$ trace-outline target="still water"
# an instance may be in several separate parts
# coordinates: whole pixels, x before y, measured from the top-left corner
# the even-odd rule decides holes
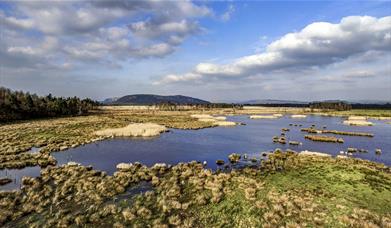
[[[305,150],[328,153],[336,156],[342,151],[346,151],[348,147],[368,150],[368,153],[356,153],[352,156],[391,165],[391,126],[383,121],[370,120],[376,125],[363,127],[342,125],[343,118],[335,117],[326,117],[311,115],[303,119],[293,119],[288,116],[278,119],[250,119],[246,116],[236,116],[228,117],[228,120],[239,122],[246,124],[233,127],[220,127],[197,130],[181,130],[173,129],[154,138],[118,138],[101,141],[60,152],[52,153],[60,165],[72,161],[86,165],[91,165],[96,169],[105,171],[110,174],[114,172],[118,163],[125,162],[140,162],[148,166],[159,163],[175,164],[179,162],[188,162],[193,160],[207,162],[207,167],[214,169],[218,166],[214,163],[218,158],[227,161],[228,155],[232,153],[248,154],[250,158],[252,156],[260,157],[261,152],[271,151],[277,148],[285,149],[289,148],[298,151]],[[299,128],[310,127],[314,123],[319,130],[325,125],[329,130],[352,131],[373,133],[375,137],[341,136],[344,140],[343,144],[338,143],[316,142],[304,139],[305,132],[301,132]],[[302,142],[300,146],[276,144],[272,142],[272,137],[280,135],[282,127],[291,129],[286,134],[287,141],[291,140]],[[12,183],[8,185],[0,187],[0,189],[19,187]],[[31,176],[39,176],[39,167],[38,170],[31,170]],[[381,155],[375,155],[375,148],[379,148],[383,151]],[[15,180],[28,173],[15,173]],[[300,127],[289,126],[290,123],[303,125]],[[2,170],[0,176],[4,176]]]

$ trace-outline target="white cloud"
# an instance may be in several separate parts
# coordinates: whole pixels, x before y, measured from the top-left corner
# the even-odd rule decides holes
[[[235,9],[234,5],[230,4],[228,7],[227,11],[222,14],[221,16],[221,20],[225,21],[225,22],[230,20],[232,16],[232,15],[235,11]]]
[[[0,11],[0,25],[2,29],[2,36],[0,40],[0,61],[9,63],[13,66],[19,65],[24,67],[28,65],[33,67],[46,61],[61,66],[60,60],[75,64],[84,62],[101,64],[105,63],[118,65],[122,61],[129,59],[155,57],[163,57],[175,51],[177,46],[183,43],[187,37],[201,31],[197,18],[214,14],[208,7],[187,1],[172,1],[168,2],[158,1],[114,1],[86,1],[82,2],[68,1],[26,1],[6,2],[12,6],[6,12]],[[144,18],[148,15],[148,19],[134,23],[135,18]]]
[[[155,38],[168,39],[173,37],[177,37],[177,44],[178,42],[178,38],[183,40],[187,36],[195,33],[200,31],[199,25],[195,22],[191,22],[185,19],[179,21],[172,21],[166,22],[151,20],[135,22],[130,24],[129,27],[132,32],[135,36],[147,38]]]
[[[1,10],[0,13],[0,25],[6,26],[11,28],[20,29],[30,29],[34,28],[35,24],[33,20],[31,19],[19,19],[11,16],[11,17],[6,16]]]
[[[293,71],[301,71],[309,68],[326,66],[347,59],[352,56],[373,51],[384,51],[389,52],[391,49],[391,16],[381,18],[377,18],[366,16],[351,16],[343,18],[338,24],[334,24],[325,22],[316,22],[307,26],[299,32],[289,33],[277,40],[269,44],[264,52],[258,54],[241,57],[229,64],[221,65],[206,63],[201,63],[196,66],[192,72],[181,75],[176,75],[182,80],[172,80],[168,77],[163,78],[160,83],[180,82],[203,79],[208,80],[212,78],[223,79],[229,77],[243,78],[261,74],[261,75],[270,74],[276,71],[285,71],[288,76]],[[198,77],[193,77],[194,73]]]
[[[101,33],[102,37],[107,37],[107,39],[114,40],[116,40],[124,38],[129,35],[129,30],[125,27],[110,27],[108,28],[100,28],[99,31]]]
[[[155,44],[151,46],[142,48],[142,49],[135,50],[136,55],[142,57],[161,57],[171,53],[174,51],[174,48],[170,45],[166,43],[158,43],[160,44]]]
[[[30,56],[36,56],[42,58],[46,55],[50,54],[50,53],[58,48],[58,41],[55,37],[47,36],[39,45],[31,46],[30,45],[26,46],[10,46],[7,48],[7,52],[12,55]]]

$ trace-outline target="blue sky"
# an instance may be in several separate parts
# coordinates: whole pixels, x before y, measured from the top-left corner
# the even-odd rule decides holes
[[[391,100],[391,34],[391,1],[229,1],[201,2],[179,1],[154,2],[144,1],[118,1],[0,2],[0,85],[16,90],[22,90],[40,94],[51,93],[58,96],[79,96],[100,99],[138,93],[151,93],[168,95],[179,94],[193,96],[214,101],[239,101],[253,99],[289,99],[302,100],[347,99],[351,100],[370,99]]]

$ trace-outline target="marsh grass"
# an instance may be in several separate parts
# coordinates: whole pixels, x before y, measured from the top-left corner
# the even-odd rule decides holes
[[[224,226],[245,227],[320,227],[366,227],[373,226],[389,228],[391,220],[391,173],[390,168],[380,164],[356,159],[336,159],[328,157],[308,156],[299,156],[295,153],[278,150],[268,156],[271,164],[265,167],[236,169],[224,173],[207,170],[198,162],[182,163],[172,167],[161,164],[148,168],[138,163],[123,167],[112,176],[88,167],[73,165],[44,169],[40,178],[24,178],[21,191],[7,192],[0,193],[0,223],[5,227],[29,226],[34,227],[75,226],[94,227],[98,226],[119,227],[147,227],[152,226],[167,227],[171,226],[190,227],[220,227]],[[111,200],[121,194],[129,187],[146,181],[153,181],[153,188],[149,191],[115,201]]]
[[[56,164],[56,162],[50,153],[71,148],[101,140],[105,138],[94,134],[94,132],[104,129],[125,127],[131,123],[146,123],[150,122],[162,125],[168,128],[191,129],[197,129],[216,126],[213,123],[203,122],[191,117],[187,112],[146,111],[142,110],[103,110],[87,116],[26,121],[4,125],[0,125],[0,169],[7,168],[20,168],[39,165],[43,167]],[[34,147],[40,147],[39,153],[29,153],[30,149]]]
[[[374,135],[373,133],[361,132],[349,132],[345,131],[329,130],[321,130],[313,128],[302,128],[301,131],[311,133],[315,133],[332,134],[340,135],[357,136],[370,137],[374,137]]]
[[[341,138],[338,138],[330,136],[322,135],[305,135],[305,137],[304,138],[309,140],[323,142],[329,142],[338,143],[342,143],[345,141]]]
[[[110,176],[103,172],[75,164],[58,167],[49,167],[42,169],[40,178],[24,178],[21,191],[0,192],[0,226],[5,227],[171,227],[323,227],[391,227],[391,173],[390,168],[381,164],[350,158],[343,159],[315,156],[299,156],[293,151],[277,150],[273,153],[264,153],[261,166],[248,167],[212,172],[199,163],[181,163],[172,167],[161,164],[150,168],[137,163],[125,166]],[[62,147],[71,147],[98,140],[91,133],[99,129],[124,127],[131,122],[140,123],[151,122],[174,128],[192,129],[211,127],[210,123],[199,121],[186,112],[170,112],[116,111],[110,110],[90,116],[33,121],[0,126],[0,158],[4,167],[22,167],[27,165],[48,164],[50,160],[49,152],[58,150]],[[127,189],[149,181],[153,187],[148,191],[117,200]],[[27,153],[32,146],[43,148],[36,154]]]
[[[351,109],[353,110],[345,111],[338,111],[330,112],[329,114],[339,115],[346,116],[358,116],[377,117],[391,117],[391,110],[383,109]]]

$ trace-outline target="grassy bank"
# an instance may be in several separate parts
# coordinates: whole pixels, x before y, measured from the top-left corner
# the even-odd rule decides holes
[[[52,168],[44,170],[40,179],[26,178],[21,192],[0,193],[0,224],[6,227],[31,226],[31,227],[78,226],[94,227],[98,226],[130,227],[167,227],[171,226],[190,227],[222,227],[226,226],[245,227],[381,227],[391,227],[391,176],[390,169],[380,164],[354,159],[336,159],[323,157],[298,156],[291,154],[280,153],[272,156],[270,162],[264,164],[263,168],[248,168],[222,173],[214,173],[208,170],[204,170],[201,164],[193,163],[180,164],[173,167],[159,166],[149,168],[139,165],[125,165],[112,176],[81,166],[69,166]],[[121,197],[127,188],[143,181],[149,181],[153,187],[148,191],[132,197]]]
[[[321,112],[316,112],[314,113],[327,114],[339,116],[357,116],[376,117],[391,117],[391,110],[383,109],[351,109],[353,110],[345,111],[339,111]]]

